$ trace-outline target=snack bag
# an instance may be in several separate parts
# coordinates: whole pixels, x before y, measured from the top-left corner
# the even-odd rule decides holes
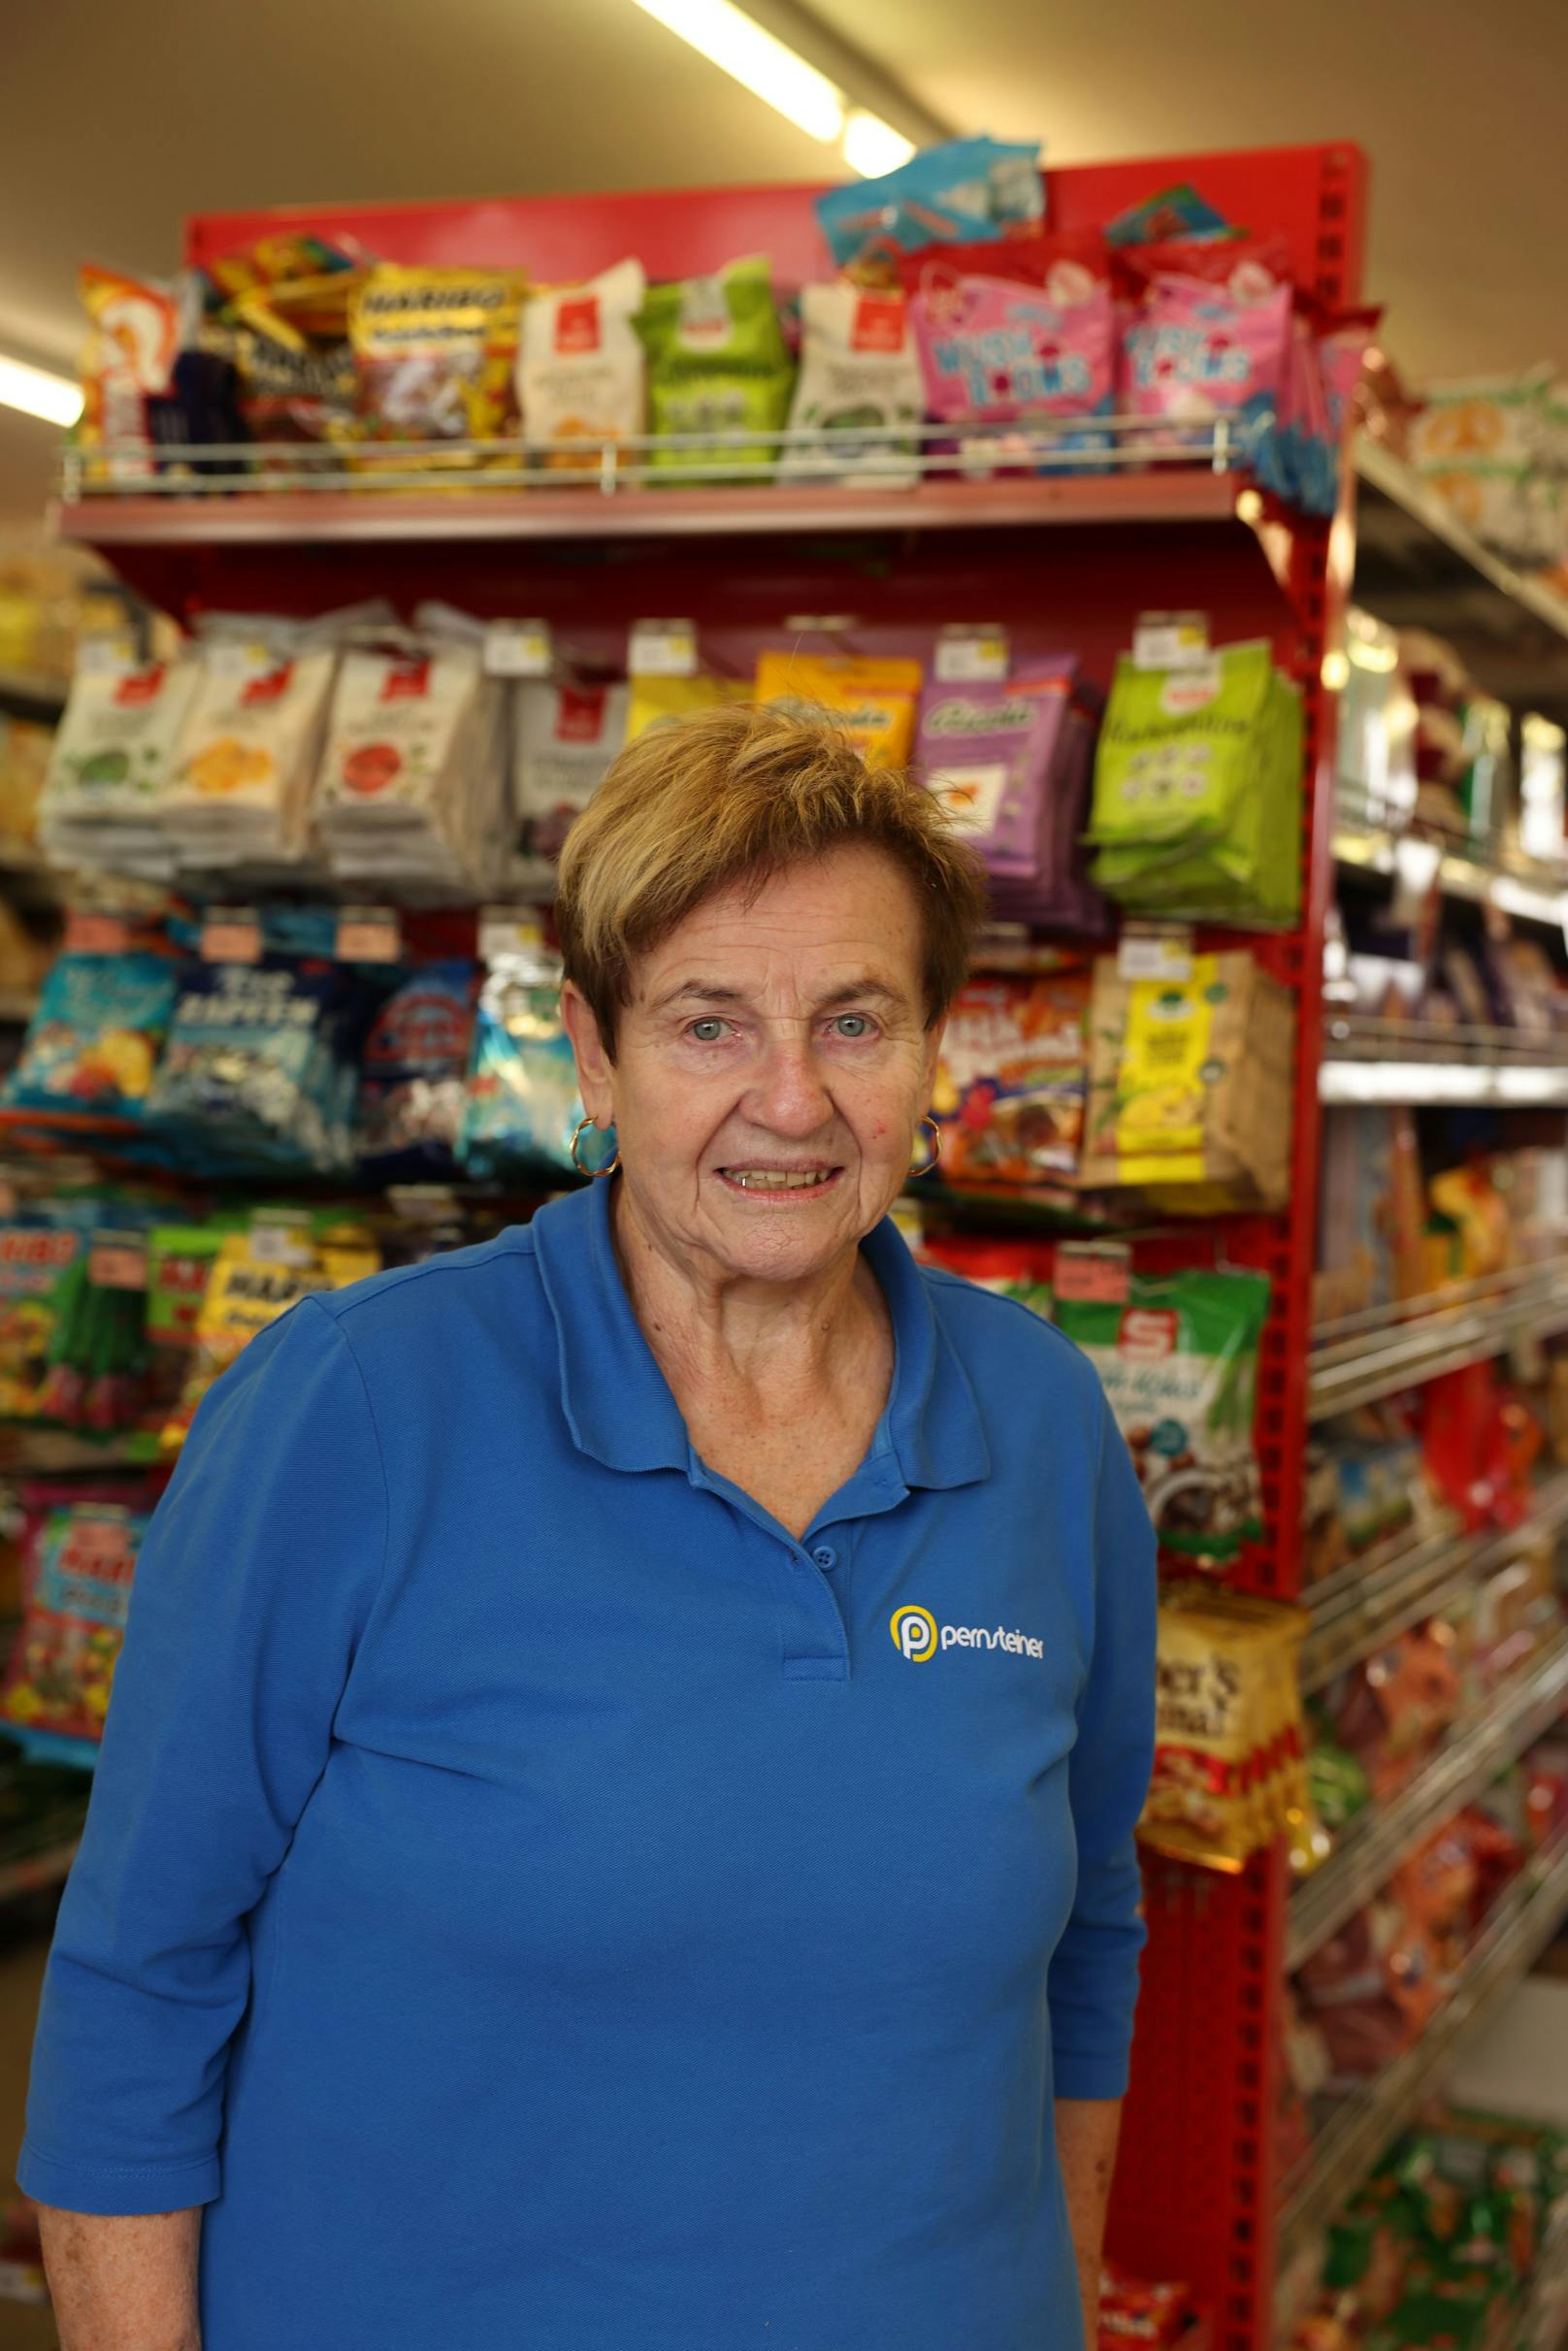
[[[654,435],[684,438],[652,448],[650,466],[670,471],[697,469],[743,475],[768,467],[777,454],[776,435],[786,419],[793,371],[774,302],[768,260],[761,256],[733,262],[717,275],[649,288],[636,324],[648,357],[650,419]]]
[[[348,966],[267,954],[257,963],[201,963],[184,980],[147,1113],[163,1142],[188,1164],[245,1173],[259,1165],[329,1173],[343,1170],[350,1157],[349,1124],[356,1078],[356,1049],[368,1016],[362,982]]]
[[[916,702],[921,686],[921,665],[913,659],[815,656],[768,649],[759,656],[755,680],[755,699],[805,719],[820,719],[825,712],[850,738],[869,767],[898,767],[909,761],[913,746]]]
[[[784,444],[780,468],[784,474],[887,486],[918,479],[919,429],[923,415],[923,385],[904,295],[895,290],[869,290],[843,282],[801,288],[801,358],[790,418],[792,439]]]
[[[0,1713],[36,1756],[92,1762],[101,1737],[121,1645],[138,1552],[149,1520],[146,1515],[103,1502],[51,1510],[36,1535],[30,1594],[0,1692]]]
[[[999,229],[1025,229],[1044,217],[1045,200],[1037,143],[1000,143],[985,135],[944,142],[923,150],[887,174],[831,188],[816,200],[817,215],[836,266],[853,269],[865,283],[890,280],[899,254],[937,243],[983,242],[995,238]]]
[[[180,738],[174,771],[157,812],[187,862],[198,866],[277,859],[295,864],[306,851],[308,796],[323,734],[337,658],[328,648],[291,650],[283,641],[233,634],[226,628],[202,647],[195,695]]]
[[[1158,1632],[1156,1751],[1152,1784],[1137,1835],[1153,1850],[1234,1875],[1279,1830],[1260,1795],[1270,1748],[1280,1735],[1279,1710],[1284,1683],[1274,1665],[1281,1648],[1288,1657],[1303,1634],[1302,1613],[1262,1601],[1247,1614],[1223,1607],[1223,1596],[1177,1586],[1161,1596]]]
[[[233,363],[240,417],[258,441],[345,441],[357,435],[359,381],[349,331],[349,310],[363,283],[365,272],[346,264],[323,269],[302,250],[296,275],[237,288],[221,315],[203,324],[202,343]]]
[[[408,976],[375,1017],[363,1049],[355,1150],[362,1171],[376,1182],[421,1181],[452,1174],[465,1103],[465,1084],[472,1047],[477,974],[472,963],[434,963]]]
[[[164,956],[135,951],[117,955],[62,953],[49,967],[17,1061],[0,1089],[0,1101],[10,1108],[39,1112],[96,1126],[135,1124],[143,1120],[177,993],[179,967]]]
[[[0,1418],[13,1420],[36,1419],[54,1341],[63,1318],[72,1275],[85,1256],[90,1237],[84,1226],[58,1217],[28,1216],[0,1224]]]
[[[1226,240],[1236,235],[1223,214],[1207,202],[1191,183],[1178,183],[1127,209],[1107,225],[1103,233],[1108,244],[1128,248],[1171,238],[1194,240]]]
[[[154,440],[155,404],[170,397],[180,340],[179,306],[170,288],[85,264],[79,273],[79,291],[90,324],[82,365],[83,410],[78,430],[84,442],[120,444],[126,453],[117,460],[113,452],[99,469],[110,479],[135,474]]]
[[[1094,251],[1080,241],[1019,240],[1020,255],[986,247],[983,259],[965,252],[921,256],[904,271],[911,294],[911,313],[930,412],[940,421],[1002,424],[1031,417],[1075,417],[1109,413],[1114,406],[1116,333],[1112,294]],[[1103,434],[1062,437],[1062,447],[1103,447]]]
[[[478,269],[378,264],[368,271],[349,305],[349,338],[359,374],[362,412],[372,438],[411,440],[498,440],[510,428],[523,279],[517,273]]]
[[[628,689],[625,738],[628,743],[652,726],[706,709],[751,701],[753,694],[752,680],[735,679],[707,671],[688,677],[651,675],[632,678]]]
[[[421,649],[396,655],[352,650],[341,665],[316,780],[314,809],[329,864],[335,872],[365,879],[441,881],[472,887],[483,880],[494,861],[505,777],[501,763],[504,702],[500,690],[483,677],[477,645],[433,639]]]
[[[931,1109],[941,1131],[941,1168],[946,1182],[958,1184],[1025,1185],[1076,1168],[1087,1088],[1089,973],[1080,968],[1039,978],[970,978],[961,990],[950,1014],[938,1063]]]
[[[1121,656],[1098,742],[1089,832],[1096,885],[1130,910],[1244,922],[1291,923],[1300,905],[1301,703],[1295,688],[1275,670],[1267,642],[1258,640],[1222,647],[1192,668],[1142,668],[1128,655]]]
[[[183,1389],[196,1341],[198,1318],[225,1228],[215,1223],[190,1225],[154,1225],[147,1235],[147,1285],[146,1294],[146,1334],[149,1351],[147,1381],[147,1420],[153,1429],[161,1428]]]
[[[1222,414],[1235,417],[1247,436],[1257,439],[1275,419],[1286,382],[1290,336],[1291,297],[1289,284],[1274,284],[1253,301],[1184,277],[1157,278],[1143,307],[1127,328],[1124,342],[1127,406],[1134,416],[1170,418],[1173,423],[1205,423]]]
[[[1056,1320],[1094,1363],[1136,1467],[1161,1551],[1206,1571],[1232,1564],[1243,1543],[1260,1539],[1262,1531],[1259,1476],[1254,1435],[1258,1350],[1271,1296],[1267,1276],[1249,1272],[1191,1270],[1159,1277],[1128,1273],[1123,1300],[1062,1296],[1060,1279]]]
[[[156,813],[171,777],[177,745],[198,679],[196,663],[188,660],[137,668],[79,666],[53,744],[39,810],[39,835],[49,854],[64,863],[113,869],[130,864],[151,849],[164,854]]]
[[[1072,723],[1076,662],[1070,656],[1023,665],[1007,682],[927,683],[919,708],[918,758],[928,789],[943,803],[956,830],[968,835],[997,886],[997,909],[1011,919],[1090,929],[1099,927],[1103,906],[1084,880],[1078,837],[1086,813],[1092,748],[1089,733]]]
[[[560,1016],[560,963],[540,951],[498,958],[490,966],[481,991],[459,1150],[461,1164],[479,1181],[509,1177],[552,1184],[572,1168],[571,1140],[582,1115],[572,1052]]]
[[[326,1224],[318,1232],[308,1211],[257,1215],[246,1228],[223,1235],[195,1323],[195,1338],[184,1388],[159,1437],[162,1453],[179,1452],[202,1398],[253,1336],[305,1294],[347,1286],[379,1270],[379,1255],[364,1230],[346,1220]]]
[[[513,855],[511,876],[515,888],[553,896],[556,865],[570,826],[582,810],[628,736],[629,702],[636,689],[624,685],[554,684],[541,679],[521,681],[514,697],[512,781]]]
[[[517,389],[525,446],[539,451],[544,468],[578,468],[595,463],[595,447],[551,451],[547,444],[560,440],[580,440],[592,444],[622,443],[643,433],[646,404],[644,349],[633,323],[647,295],[642,264],[630,258],[578,286],[531,293],[523,306],[517,371]]]

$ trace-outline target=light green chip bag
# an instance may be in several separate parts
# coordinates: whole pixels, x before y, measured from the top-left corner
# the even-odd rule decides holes
[[[650,461],[654,467],[674,470],[761,467],[777,458],[776,437],[787,414],[794,371],[780,325],[766,256],[735,261],[714,276],[651,287],[635,323],[647,352],[650,417],[654,435],[756,435],[753,441],[705,442],[700,438],[683,445],[655,446]]]

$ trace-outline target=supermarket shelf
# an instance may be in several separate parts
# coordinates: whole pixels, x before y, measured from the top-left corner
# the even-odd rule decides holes
[[[1330,1006],[1325,1010],[1324,1052],[1319,1074],[1319,1099],[1325,1104],[1396,1102],[1415,1104],[1485,1104],[1506,1106],[1568,1106],[1568,1038],[1534,1035],[1511,1029],[1454,1026],[1347,1014]]]
[[[1356,456],[1358,482],[1354,597],[1356,603],[1395,626],[1428,628],[1452,643],[1480,687],[1511,704],[1537,709],[1561,723],[1568,723],[1568,667],[1562,658],[1568,632],[1568,600],[1539,578],[1528,576],[1484,547],[1442,499],[1383,446],[1361,442]]]
[[[1546,1336],[1568,1327],[1568,1258],[1525,1265],[1421,1299],[1345,1318],[1315,1331],[1309,1366],[1308,1417],[1317,1420],[1397,1392],[1449,1372],[1501,1354],[1518,1341]]]
[[[1508,1680],[1476,1720],[1451,1737],[1430,1762],[1398,1795],[1368,1810],[1356,1826],[1348,1830],[1333,1854],[1293,1891],[1289,1903],[1286,1970],[1292,1973],[1387,1882],[1391,1874],[1444,1820],[1480,1793],[1499,1771],[1552,1726],[1568,1706],[1568,1633],[1562,1634],[1541,1659]]]
[[[1413,828],[1401,835],[1341,815],[1332,836],[1333,855],[1342,867],[1391,877],[1397,869],[1400,841],[1418,841],[1437,850],[1436,887],[1449,897],[1493,906],[1513,918],[1543,922],[1560,929],[1568,917],[1568,870],[1522,859],[1492,862],[1480,859],[1438,835]],[[1341,785],[1339,797],[1342,812],[1348,788]]]
[[[1519,1526],[1499,1532],[1465,1533],[1452,1515],[1420,1540],[1354,1562],[1303,1595],[1312,1619],[1300,1658],[1300,1685],[1308,1694],[1403,1630],[1441,1610],[1454,1595],[1506,1564],[1523,1543],[1553,1531],[1568,1520],[1568,1469],[1538,1486]]]
[[[1445,2003],[1419,2041],[1357,2093],[1339,2102],[1321,2130],[1310,2152],[1284,2182],[1278,2239],[1278,2265],[1283,2271],[1306,2233],[1322,2226],[1364,2179],[1381,2153],[1433,2092],[1436,2072],[1530,1967],[1568,1914],[1568,1841],[1567,1837],[1537,1858],[1499,1901]]]
[[[951,426],[910,428],[914,450],[890,484],[804,479],[787,468],[791,453],[834,462],[816,432],[791,430],[772,436],[786,456],[756,459],[756,434],[640,436],[619,442],[561,441],[527,455],[515,441],[410,442],[346,451],[333,443],[242,443],[152,452],[141,447],[62,450],[60,528],[66,537],[105,545],[385,540],[561,539],[947,529],[1029,524],[1231,520],[1246,490],[1244,437],[1224,417],[1200,427],[1184,447],[1147,417],[1096,420],[1097,447],[1084,449],[1082,419],[966,429],[962,440],[974,477],[956,477]],[[988,476],[988,465],[1021,470]]]

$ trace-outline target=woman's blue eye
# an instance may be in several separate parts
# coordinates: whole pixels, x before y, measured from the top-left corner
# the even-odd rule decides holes
[[[692,1024],[691,1034],[700,1042],[716,1042],[723,1032],[724,1023],[716,1018],[706,1018]]]

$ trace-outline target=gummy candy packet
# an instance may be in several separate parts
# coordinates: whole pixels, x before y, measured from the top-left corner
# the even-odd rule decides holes
[[[836,266],[861,273],[893,270],[898,254],[936,243],[978,243],[995,237],[999,228],[1026,227],[1043,218],[1045,201],[1038,143],[1004,143],[983,135],[941,143],[920,152],[887,174],[834,187],[816,200],[817,214]]]
[[[845,656],[816,656],[766,649],[759,657],[755,684],[755,699],[809,720],[829,716],[850,738],[869,767],[900,767],[908,761],[913,747],[916,706],[922,676],[920,662],[910,659]]]
[[[625,442],[644,431],[646,397],[644,349],[633,323],[647,295],[642,264],[630,258],[580,285],[532,293],[523,306],[517,371],[517,389],[525,446],[539,451],[545,469],[578,468],[594,463],[594,449],[554,450],[543,444],[577,438],[596,444]]]
[[[62,953],[48,969],[17,1062],[0,1089],[0,1102],[11,1108],[87,1116],[94,1122],[137,1123],[146,1117],[155,1069],[175,1003],[180,968],[166,957],[135,951],[114,955]]]
[[[378,1182],[416,1181],[450,1176],[463,1117],[466,1080],[472,1046],[477,975],[473,963],[456,961],[428,966],[407,976],[373,1020],[362,1053],[355,1150],[362,1171]]]
[[[734,261],[716,275],[650,287],[635,324],[648,355],[649,410],[653,434],[674,438],[650,452],[653,468],[746,473],[769,464],[777,454],[776,437],[786,418],[793,375],[765,255]]]
[[[842,282],[802,287],[800,298],[802,340],[800,363],[781,469],[786,473],[855,482],[906,483],[915,479],[925,392],[904,294],[896,290],[871,290]]]
[[[50,1511],[35,1533],[28,1599],[0,1691],[0,1714],[28,1750],[40,1759],[92,1761],[101,1738],[121,1646],[138,1553],[149,1521],[148,1515],[112,1504],[85,1502]]]
[[[497,439],[514,419],[513,381],[524,283],[518,273],[458,267],[415,267],[382,263],[369,269],[353,293],[348,311],[349,338],[358,371],[363,423],[371,437],[414,440]]]

